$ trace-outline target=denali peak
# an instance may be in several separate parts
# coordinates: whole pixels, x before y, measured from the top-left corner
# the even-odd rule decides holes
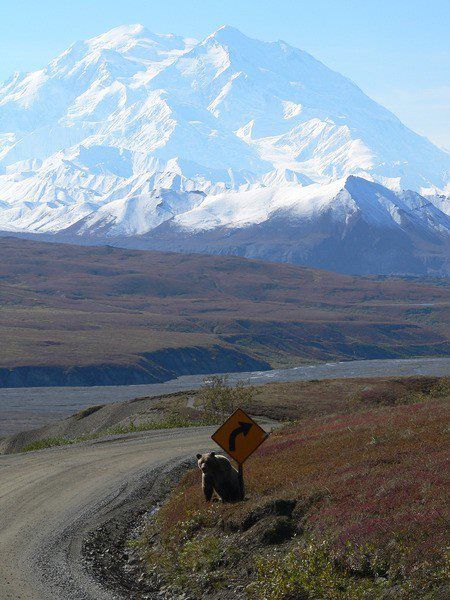
[[[208,231],[216,227],[239,228],[259,227],[283,214],[295,220],[323,218],[325,208],[351,222],[355,211],[375,227],[405,227],[405,216],[412,202],[422,230],[441,237],[446,235],[450,173],[450,154],[408,129],[394,115],[365,95],[354,83],[306,53],[282,41],[266,42],[251,39],[233,27],[223,26],[201,41],[163,34],[154,34],[141,25],[121,26],[89,40],[77,42],[41,70],[27,74],[14,74],[0,89],[0,229],[6,231],[61,234],[69,230],[80,237],[101,229],[103,235],[147,236],[164,226],[171,231]],[[352,194],[355,205],[345,200],[350,175],[366,181]],[[404,189],[422,192],[420,203]],[[381,218],[379,197],[388,198]],[[407,227],[419,227],[416,216]],[[359,192],[366,200],[354,199]]]

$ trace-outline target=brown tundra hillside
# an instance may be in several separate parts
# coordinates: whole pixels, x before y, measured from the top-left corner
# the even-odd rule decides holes
[[[229,257],[136,251],[109,247],[85,247],[46,243],[6,237],[0,239],[0,386],[124,384],[163,381],[181,374],[265,369],[313,361],[448,355],[449,349],[449,289],[447,280],[410,280],[395,278],[360,278],[296,266]]]

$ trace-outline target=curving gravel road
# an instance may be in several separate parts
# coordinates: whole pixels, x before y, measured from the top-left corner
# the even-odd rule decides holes
[[[131,436],[121,436],[31,453],[0,456],[0,600],[111,600],[121,597],[102,587],[84,568],[81,553],[82,543],[87,533],[109,518],[126,502],[132,502],[142,489],[158,479],[158,471],[200,451],[204,451],[213,446],[210,438],[213,428],[198,427],[174,430],[153,431]],[[263,380],[296,380],[311,377],[312,371],[321,377],[362,375],[354,363],[302,367],[285,371],[249,374],[252,382]],[[448,359],[438,359],[439,363],[431,359],[422,360],[413,366],[420,374],[431,367],[448,373]],[[376,373],[384,369],[383,361],[371,361],[370,367]],[[396,361],[399,369],[406,368],[411,375],[412,361]]]
[[[164,465],[173,465],[180,459],[211,447],[210,436],[213,430],[207,426],[194,428],[148,432],[135,436],[120,436],[88,443],[24,454],[0,456],[0,600],[111,600],[119,596],[105,589],[85,571],[80,553],[85,534],[113,514],[116,508],[135,495],[142,486],[157,478],[157,471]]]

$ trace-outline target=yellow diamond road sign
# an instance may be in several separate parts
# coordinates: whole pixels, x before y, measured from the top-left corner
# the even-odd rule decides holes
[[[268,435],[258,424],[241,409],[237,409],[213,435],[212,438],[221,448],[239,464],[241,464],[257,449],[268,436]]]

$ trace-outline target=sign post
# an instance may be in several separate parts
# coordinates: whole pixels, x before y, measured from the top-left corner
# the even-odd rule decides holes
[[[243,464],[239,462],[238,467],[238,479],[241,492],[241,499],[244,500],[245,498],[245,488],[244,483],[243,468]]]
[[[211,437],[223,450],[237,462],[238,466],[238,474],[242,499],[244,498],[243,462],[268,438],[268,433],[263,430],[254,420],[241,409],[237,409],[221,426]]]

